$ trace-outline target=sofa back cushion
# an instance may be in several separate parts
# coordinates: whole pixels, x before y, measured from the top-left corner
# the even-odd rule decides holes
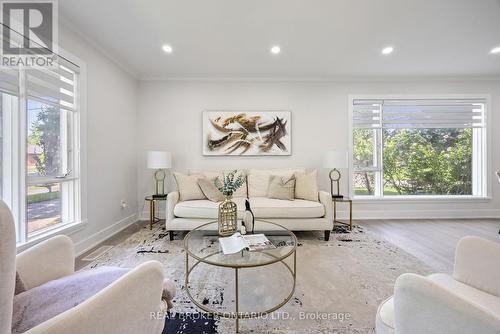
[[[213,183],[214,180],[218,177],[222,178],[224,173],[228,173],[229,171],[230,170],[224,171],[202,171],[190,170],[188,175],[198,175],[203,177],[207,179],[211,182]],[[243,185],[239,188],[237,189],[233,195],[233,197],[247,197],[247,181],[245,181]],[[243,170],[238,170],[238,172],[244,174],[242,175],[246,175],[245,171]]]
[[[295,196],[295,176],[293,175],[290,177],[285,177],[273,175],[270,179],[269,187],[268,192],[268,196],[269,198],[285,200],[294,200]]]
[[[174,172],[174,176],[179,194],[179,201],[195,200],[202,199],[206,199],[206,197],[198,184],[198,180],[204,176],[198,174],[194,175],[189,175],[177,172]]]
[[[289,178],[296,173],[300,172],[305,173],[305,169],[290,169],[272,170],[268,170],[250,169],[247,174],[248,192],[248,197],[267,197],[268,195],[269,185],[271,176],[276,176],[287,177]]]
[[[318,196],[319,192],[317,169],[309,173],[295,173],[296,182],[295,187],[295,198],[307,200],[312,201],[317,201],[319,200]]]

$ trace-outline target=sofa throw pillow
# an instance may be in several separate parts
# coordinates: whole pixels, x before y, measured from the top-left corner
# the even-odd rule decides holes
[[[230,171],[224,171],[220,172],[214,171],[202,171],[190,170],[188,175],[201,175],[207,179],[212,182],[218,177],[222,178],[224,174],[224,173],[228,173]],[[247,197],[247,181],[245,180],[244,184],[239,188],[237,189],[233,195],[233,198],[240,197]],[[237,170],[245,175],[247,174],[242,170]]]
[[[317,171],[315,170],[309,173],[295,173],[296,182],[295,187],[295,198],[318,202],[318,196],[319,190],[317,178]]]
[[[201,178],[199,179],[198,180],[198,184],[201,189],[203,193],[210,201],[215,202],[220,202],[224,200],[224,196],[214,184],[213,181],[205,178]]]
[[[16,295],[25,291],[26,291],[26,289],[25,285],[20,276],[18,272],[16,270],[15,287],[15,291],[14,295]]]
[[[273,174],[270,178],[268,193],[268,197],[271,198],[285,200],[294,200],[295,186],[296,181],[294,174],[290,177],[285,177],[274,175]]]
[[[198,180],[204,176],[198,175],[187,175],[182,173],[174,172],[174,176],[179,194],[179,201],[196,200],[207,199],[203,192],[198,184]]]
[[[289,178],[297,172],[305,172],[305,169],[286,169],[268,170],[250,169],[247,174],[248,192],[248,197],[267,197],[268,193],[270,178],[272,175],[276,175]]]

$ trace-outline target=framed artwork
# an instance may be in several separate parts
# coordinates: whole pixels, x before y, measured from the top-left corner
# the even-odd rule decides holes
[[[255,156],[264,155],[272,156],[281,155],[291,155],[291,111],[240,111],[223,111],[209,110],[203,112],[203,155],[214,155],[218,156],[237,155]]]

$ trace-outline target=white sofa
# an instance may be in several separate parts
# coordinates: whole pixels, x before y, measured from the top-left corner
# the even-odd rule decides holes
[[[269,177],[273,175],[286,175],[296,172],[304,173],[305,169],[296,169],[292,170],[252,170],[244,171],[247,175],[247,183],[236,194],[232,199],[238,206],[238,218],[242,218],[245,208],[245,199],[248,198],[256,219],[262,219],[279,224],[293,231],[324,231],[325,240],[329,240],[329,234],[333,227],[333,216],[331,195],[323,191],[318,191],[317,201],[300,199],[288,200],[273,199],[266,196]],[[172,241],[173,237],[172,231],[184,231],[191,230],[203,224],[217,220],[219,203],[204,199],[179,201],[180,196],[178,190],[168,193],[166,213],[166,228]],[[189,174],[201,174],[212,180],[216,172],[207,172],[193,171]]]
[[[453,275],[441,274],[433,274],[426,277],[413,274],[405,274],[399,277],[396,282],[393,296],[382,303],[378,310],[376,318],[376,334],[383,334],[467,334],[474,333],[489,334],[500,333],[500,244],[476,237],[465,237],[458,243],[455,256],[455,265]]]

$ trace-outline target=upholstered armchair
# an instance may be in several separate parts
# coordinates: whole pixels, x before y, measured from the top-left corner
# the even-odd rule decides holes
[[[164,314],[171,300],[165,300],[164,284],[163,271],[159,262],[151,261],[144,263],[133,269],[105,267],[89,270],[74,272],[75,249],[72,240],[65,236],[54,237],[27,250],[16,256],[15,232],[12,216],[7,206],[0,200],[0,296],[1,300],[0,317],[0,334],[17,333],[85,334],[90,333],[122,334],[151,333],[162,333],[165,318]],[[171,288],[166,299],[172,299],[174,292]]]
[[[500,244],[477,237],[465,237],[459,241],[455,255],[455,263],[453,275],[441,274],[433,274],[426,277],[413,274],[405,274],[399,277],[395,283],[394,296],[381,303],[376,318],[376,334],[394,334],[468,334],[472,333],[491,334],[500,334]]]

